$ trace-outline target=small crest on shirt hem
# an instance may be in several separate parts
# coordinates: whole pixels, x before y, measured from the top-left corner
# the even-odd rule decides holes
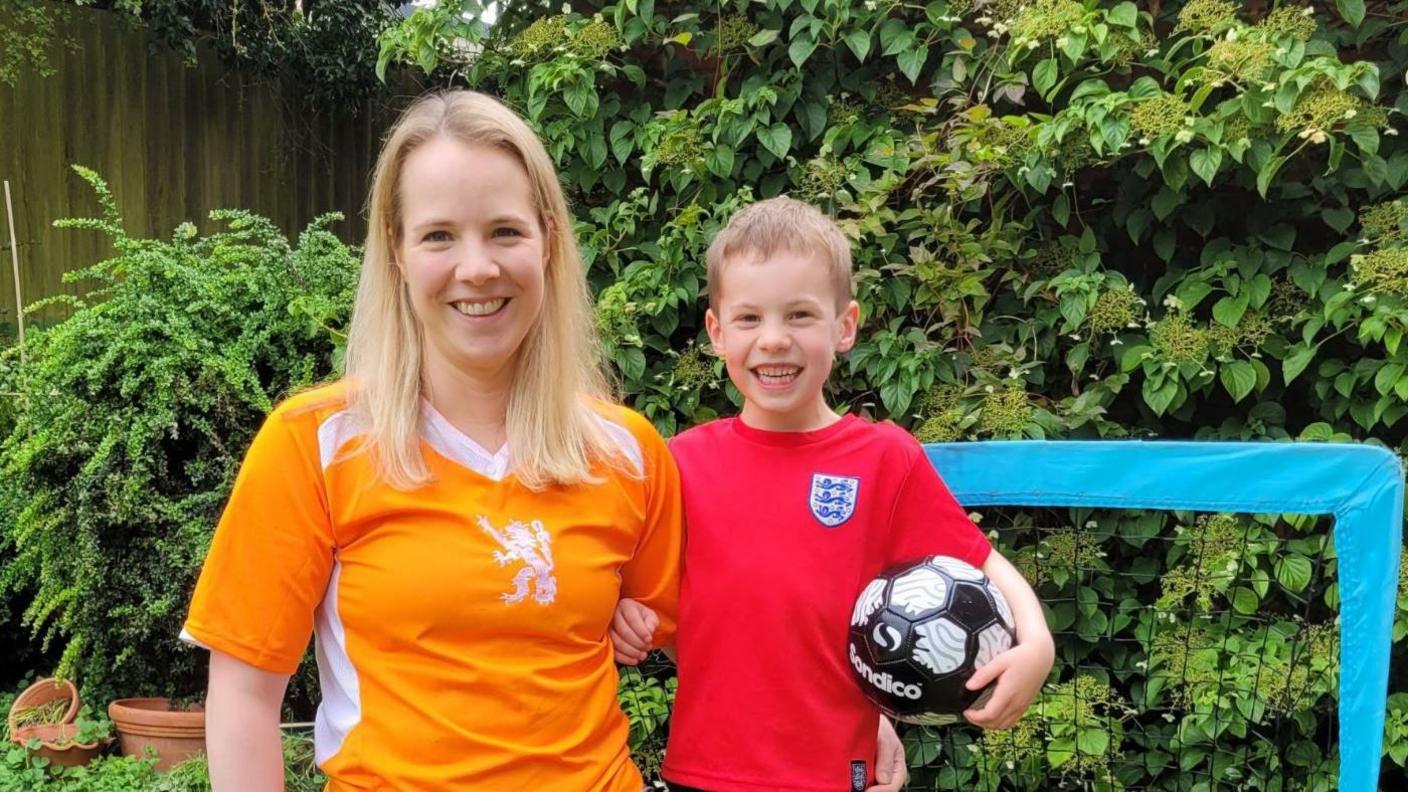
[[[812,514],[822,525],[829,528],[841,525],[851,517],[856,506],[859,483],[859,478],[819,473],[814,473],[812,479],[809,502]]]

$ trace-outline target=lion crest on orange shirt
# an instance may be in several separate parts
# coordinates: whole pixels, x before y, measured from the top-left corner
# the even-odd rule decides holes
[[[494,551],[493,558],[501,568],[515,562],[524,565],[513,577],[514,590],[500,595],[505,604],[514,604],[523,601],[528,595],[531,587],[534,601],[543,605],[551,604],[555,599],[557,584],[553,571],[553,557],[551,551],[551,536],[540,521],[534,519],[529,525],[511,520],[502,531],[495,528],[485,515],[478,516],[478,525],[503,549]]]

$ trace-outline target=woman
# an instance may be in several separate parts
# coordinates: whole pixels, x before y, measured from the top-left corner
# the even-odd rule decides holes
[[[387,139],[373,178],[366,252],[350,332],[345,380],[288,399],[270,415],[248,452],[200,577],[182,637],[212,650],[206,742],[216,792],[282,789],[279,711],[286,684],[315,631],[322,697],[315,731],[316,757],[335,790],[591,790],[641,792],[642,778],[630,760],[607,627],[621,597],[639,599],[664,616],[656,641],[668,640],[677,593],[680,520],[678,474],[660,437],[642,417],[606,401],[585,279],[558,179],[543,146],[520,118],[488,96],[462,91],[422,98],[407,110]]]

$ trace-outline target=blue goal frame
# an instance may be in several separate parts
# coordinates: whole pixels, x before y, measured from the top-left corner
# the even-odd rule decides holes
[[[1381,761],[1391,643],[1404,510],[1404,470],[1397,457],[1385,448],[1357,444],[1143,441],[994,441],[926,444],[928,457],[963,506],[1091,507],[1269,514],[1333,515],[1340,601],[1340,664],[1338,725],[1340,754],[1338,787],[1341,792],[1369,792],[1376,789]]]

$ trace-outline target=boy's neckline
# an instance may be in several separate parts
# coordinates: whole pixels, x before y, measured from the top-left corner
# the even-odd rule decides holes
[[[818,429],[806,431],[779,431],[760,429],[746,424],[740,415],[731,418],[731,424],[734,431],[745,439],[764,445],[784,447],[805,445],[829,439],[860,419],[855,414],[846,414],[827,426]]]

